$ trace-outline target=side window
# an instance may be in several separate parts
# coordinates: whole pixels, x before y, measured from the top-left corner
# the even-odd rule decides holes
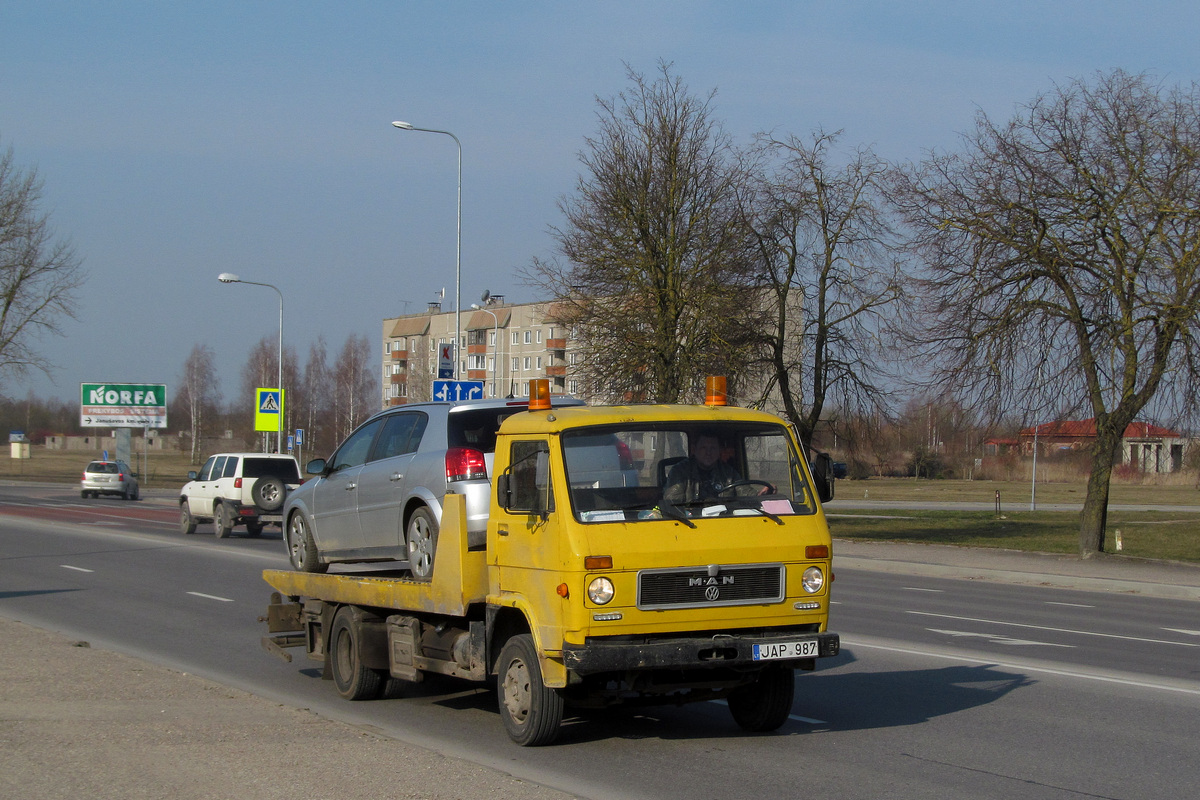
[[[218,456],[213,464],[211,473],[209,479],[214,480],[220,479],[223,475],[224,466],[227,459],[225,456]]]
[[[371,460],[383,459],[414,452],[419,443],[420,435],[424,428],[425,414],[414,412],[393,414],[385,418],[382,431],[376,444]],[[420,422],[420,431],[416,430]]]
[[[222,476],[226,478],[235,477],[237,470],[239,458],[235,457],[227,457]]]
[[[374,437],[382,425],[383,419],[378,419],[364,425],[349,436],[331,459],[333,471],[361,465],[366,462]]]
[[[549,481],[549,455],[548,444],[543,441],[517,441],[511,445],[510,477],[509,481],[510,501],[509,510],[516,512],[554,511],[554,503]]]
[[[212,456],[205,463],[197,478],[200,481],[206,481],[210,479],[216,458],[216,456]]]

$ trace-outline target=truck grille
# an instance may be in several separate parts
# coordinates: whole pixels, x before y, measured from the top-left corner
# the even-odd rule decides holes
[[[646,610],[768,603],[783,601],[786,571],[782,564],[733,565],[732,566],[714,565],[679,569],[645,570],[639,572],[637,608]]]

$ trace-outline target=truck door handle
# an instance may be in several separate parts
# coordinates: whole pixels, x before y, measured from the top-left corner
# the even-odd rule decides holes
[[[351,491],[357,489],[357,483],[351,482],[344,487],[346,491]]]
[[[497,525],[497,536],[508,536],[509,534],[507,525]]]

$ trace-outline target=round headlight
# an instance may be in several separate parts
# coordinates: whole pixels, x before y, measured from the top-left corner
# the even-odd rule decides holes
[[[802,577],[802,585],[805,591],[809,593],[817,593],[823,588],[824,582],[824,576],[822,571],[819,567],[813,566],[805,570]]]
[[[588,596],[592,602],[598,605],[604,605],[608,603],[613,599],[615,592],[613,584],[607,577],[597,577],[590,582],[587,591]]]

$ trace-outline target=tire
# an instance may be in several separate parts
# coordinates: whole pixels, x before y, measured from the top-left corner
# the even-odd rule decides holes
[[[247,522],[246,525],[247,534],[251,537],[256,537],[260,536],[264,528],[263,522]]]
[[[279,510],[283,505],[286,495],[286,486],[281,479],[273,477],[262,477],[257,480],[251,490],[251,500],[261,509],[269,512]]]
[[[85,499],[83,500],[89,499],[89,492],[87,491],[81,491],[81,499]]]
[[[383,676],[377,671],[363,666],[358,648],[360,632],[356,624],[355,616],[350,606],[344,606],[335,614],[328,639],[326,661],[338,693],[345,699],[354,701],[372,699],[379,696],[384,684]]]
[[[508,639],[501,650],[497,665],[497,690],[499,711],[509,737],[517,744],[523,746],[540,746],[552,743],[558,736],[564,713],[563,697],[558,691],[544,685],[537,652],[531,634],[519,634]]]
[[[194,534],[197,528],[197,522],[191,513],[188,504],[185,502],[180,505],[180,530],[185,535],[189,535]]]
[[[306,519],[302,512],[296,511],[291,516],[286,525],[284,532],[284,537],[290,561],[293,568],[298,571],[314,573],[325,573],[328,569],[328,565],[319,562],[319,554]]]
[[[406,528],[406,545],[410,569],[413,579],[424,582],[432,581],[437,538],[439,530],[438,524],[430,510],[424,506],[414,511]]]
[[[743,729],[750,732],[767,732],[776,730],[784,724],[790,715],[794,698],[794,671],[790,668],[774,666],[765,669],[754,683],[736,689],[728,698],[728,707],[735,722]]]
[[[217,538],[227,538],[233,530],[234,525],[231,513],[224,503],[218,503],[214,509],[214,522],[215,534]]]

